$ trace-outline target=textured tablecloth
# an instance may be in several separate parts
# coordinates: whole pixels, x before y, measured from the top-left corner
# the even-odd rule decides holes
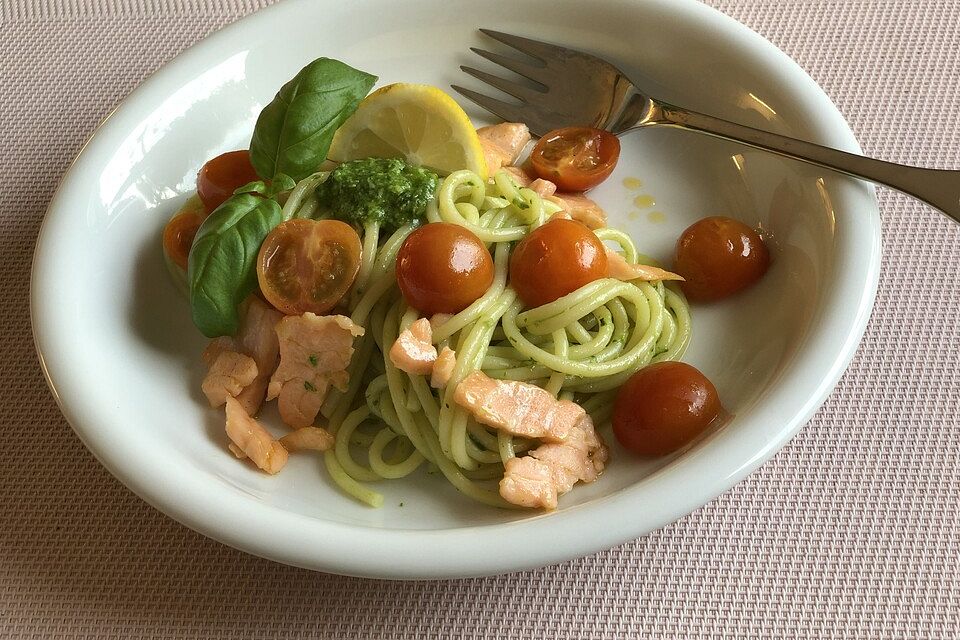
[[[41,218],[59,178],[95,126],[144,77],[205,34],[261,6],[257,0],[0,0],[0,430],[0,638],[300,638],[960,638],[960,329],[960,234],[957,227],[902,195],[880,191],[885,249],[879,296],[863,345],[837,389],[810,424],[767,464],[731,491],[670,527],[605,553],[534,572],[462,581],[397,583],[345,578],[286,567],[233,550],[187,529],[142,502],[105,471],[71,433],[46,389],[33,350],[27,310],[31,255]],[[837,102],[869,155],[942,167],[960,167],[960,0],[713,0],[714,5],[760,32],[797,60]]]

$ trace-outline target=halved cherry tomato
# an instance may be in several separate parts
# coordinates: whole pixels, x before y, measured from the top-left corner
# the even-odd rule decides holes
[[[469,230],[457,224],[437,222],[424,225],[410,234],[398,252],[396,263],[397,282],[408,304],[423,314],[428,316],[438,313],[456,313],[464,309],[486,292],[493,282],[495,269],[491,255],[479,238]]]
[[[245,150],[240,150],[225,153],[212,159],[205,164],[198,173],[197,184],[198,194],[208,212],[211,212],[230,197],[237,188],[259,179],[250,161],[249,152]]]
[[[205,217],[194,210],[186,210],[171,218],[163,230],[163,247],[166,254],[177,266],[186,271],[188,262],[188,256],[197,232]]]
[[[535,307],[552,302],[607,274],[608,262],[604,245],[586,225],[574,220],[555,218],[531,232],[516,245],[510,260],[510,283],[527,307]]]
[[[620,444],[635,453],[643,455],[663,455],[679,449],[702,433],[721,414],[722,408],[715,386],[696,368],[681,362],[666,361],[649,365],[632,375],[620,389],[615,401],[613,417],[613,431]]]
[[[616,136],[606,131],[584,127],[567,127],[549,132],[538,141],[531,153],[530,160],[531,166],[538,177],[552,182],[557,185],[559,191],[585,191],[601,183],[610,175],[617,163],[620,152],[620,143]]]
[[[770,260],[769,252],[763,240],[752,228],[741,222],[730,218],[715,216],[700,220],[685,230],[678,240],[673,270],[686,279],[681,285],[685,294],[693,301],[713,301],[729,296],[746,288],[761,278],[768,268]]]
[[[361,255],[361,242],[357,232],[350,226],[337,220],[322,220],[294,219],[282,223],[269,233],[258,252],[257,275],[261,291],[268,302],[286,315],[298,315],[308,312],[323,314],[331,310],[349,290],[359,270]]]

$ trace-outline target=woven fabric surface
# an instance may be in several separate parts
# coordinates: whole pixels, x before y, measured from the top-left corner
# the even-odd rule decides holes
[[[766,465],[728,493],[663,530],[605,553],[536,571],[492,578],[439,582],[393,583],[317,574],[264,561],[206,539],[147,506],[105,471],[70,431],[44,384],[31,342],[28,301],[30,262],[42,214],[64,170],[98,122],[149,73],[206,34],[265,3],[253,0],[1,0],[0,19],[0,257],[0,417],[5,455],[0,468],[0,637],[5,638],[605,638],[956,638],[960,636],[960,238],[958,227],[902,195],[880,191],[884,231],[884,260],[877,306],[860,350],[833,395],[808,426]],[[796,59],[834,98],[869,155],[947,168],[960,166],[960,0],[711,0],[711,4],[755,29]]]

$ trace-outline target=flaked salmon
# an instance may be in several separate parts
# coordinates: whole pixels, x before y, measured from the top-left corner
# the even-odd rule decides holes
[[[258,369],[254,359],[246,355],[230,350],[220,350],[215,358],[210,364],[208,372],[201,386],[203,392],[212,407],[222,406],[228,398],[235,398],[257,377]]]
[[[542,198],[546,198],[555,194],[558,187],[553,182],[539,178],[537,178],[530,183],[529,188],[538,194]]]
[[[558,493],[553,481],[553,473],[547,464],[529,456],[510,458],[505,465],[505,473],[499,484],[500,495],[507,501],[516,505],[531,508],[540,508],[553,509],[557,508]]]
[[[523,168],[515,166],[504,166],[500,167],[509,174],[516,182],[521,187],[529,187],[533,180],[526,172]]]
[[[290,452],[301,450],[305,450],[326,451],[334,446],[334,437],[328,430],[318,427],[302,427],[280,438],[279,442]]]
[[[445,387],[449,381],[456,365],[456,355],[454,350],[444,345],[434,363],[431,375],[430,385],[435,388]]]
[[[258,421],[248,415],[239,402],[231,396],[226,399],[226,432],[232,443],[231,451],[236,455],[238,451],[248,457],[261,469],[271,474],[275,474],[286,464],[288,457],[288,452]]]
[[[477,131],[487,162],[489,174],[492,175],[503,166],[513,165],[531,138],[527,125],[520,123],[508,123],[480,127]]]
[[[660,268],[648,265],[632,264],[628,263],[622,255],[608,247],[606,251],[608,265],[607,276],[613,278],[625,281],[638,280],[649,281],[676,280],[680,281],[685,280],[682,276]]]
[[[354,338],[363,335],[364,329],[343,315],[321,316],[308,312],[300,316],[286,316],[275,326],[279,344],[280,362],[269,382],[267,400],[277,398],[279,411],[284,422],[295,428],[311,426],[331,385],[342,391],[346,390],[350,375],[346,370],[352,356]]]
[[[556,203],[574,219],[579,221],[592,229],[602,228],[606,226],[607,217],[605,211],[595,202],[581,193],[557,193],[546,197],[546,199]]]
[[[542,198],[546,198],[555,194],[557,189],[556,185],[551,181],[540,178],[533,179],[523,168],[515,166],[505,166],[501,168],[510,174],[520,187],[524,187],[529,188],[538,194]]]
[[[456,402],[471,412],[475,419],[479,422],[514,435],[531,438],[541,438],[556,442],[564,441],[573,427],[586,415],[582,407],[573,402],[554,398],[550,393],[535,385],[524,382],[492,379],[481,371],[473,371],[458,384],[454,396]]]
[[[447,322],[454,317],[453,314],[443,313],[435,313],[429,320],[431,327],[432,332],[435,332]]]
[[[431,322],[426,318],[420,318],[412,323],[409,327],[401,332],[389,351],[389,356],[393,364],[399,369],[413,375],[431,375],[438,353],[432,342],[432,333]]]
[[[232,394],[239,401],[249,415],[256,415],[262,404],[270,378],[277,364],[279,349],[275,327],[283,315],[266,304],[257,296],[251,295],[240,308],[241,322],[236,337],[217,337],[209,343],[202,355],[204,361],[210,368],[224,350],[237,352],[251,357],[256,364],[257,374],[240,392]]]
[[[542,444],[524,457],[510,459],[506,462],[504,476],[499,485],[500,495],[510,503],[533,508],[555,509],[560,495],[570,491],[577,482],[594,482],[602,472],[609,455],[607,448],[596,433],[590,415],[584,415],[563,442]]]

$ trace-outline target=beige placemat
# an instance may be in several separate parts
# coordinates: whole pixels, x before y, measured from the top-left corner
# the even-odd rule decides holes
[[[606,553],[527,574],[447,582],[389,583],[316,574],[263,561],[204,538],[151,509],[111,477],[72,435],[45,388],[33,351],[28,314],[28,273],[39,222],[60,175],[100,119],[146,75],[208,32],[263,4],[258,0],[0,0],[0,397],[0,638],[638,638],[960,638],[960,366],[960,234],[957,227],[899,194],[880,193],[885,229],[884,267],[876,310],[858,355],[833,396],[800,435],[763,468],[727,494],[664,530]],[[713,0],[713,4],[759,31],[800,62],[839,104],[868,153],[886,158],[960,168],[960,0]]]

